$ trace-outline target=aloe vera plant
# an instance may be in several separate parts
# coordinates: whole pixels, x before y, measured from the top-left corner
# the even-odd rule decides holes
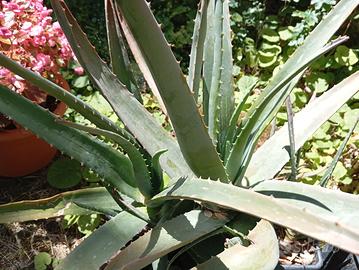
[[[78,160],[101,175],[103,187],[69,192],[48,199],[12,203],[0,206],[0,222],[14,222],[18,214],[21,221],[74,213],[78,214],[91,212],[104,213],[113,217],[90,236],[59,264],[56,269],[141,269],[149,265],[154,269],[169,269],[172,263],[179,265],[182,255],[191,258],[191,264],[182,267],[200,269],[233,269],[274,269],[278,261],[279,252],[277,238],[272,224],[278,224],[359,255],[359,198],[354,195],[293,182],[271,180],[290,159],[283,147],[289,144],[288,127],[282,127],[262,146],[254,152],[257,141],[307,67],[320,56],[346,40],[342,38],[329,42],[332,36],[359,3],[359,0],[341,0],[272,79],[244,118],[240,119],[245,99],[240,104],[235,104],[232,83],[232,60],[228,0],[201,0],[195,22],[189,74],[185,77],[145,0],[105,0],[108,36],[111,59],[111,69],[101,60],[63,1],[52,0],[52,7],[78,59],[94,83],[108,101],[125,126],[121,128],[73,95],[0,54],[0,64],[73,108],[94,124],[96,128],[66,122],[0,85],[0,112],[9,116],[68,155]],[[355,73],[311,103],[294,117],[295,147],[299,147],[352,96],[359,90],[359,73]],[[175,139],[169,135],[143,107],[126,50],[126,42],[151,89],[166,110],[175,133]],[[224,249],[223,237],[241,239]],[[102,137],[113,142],[114,147],[102,142]],[[256,85],[248,84],[247,93]],[[164,174],[168,175],[169,181],[164,181]]]

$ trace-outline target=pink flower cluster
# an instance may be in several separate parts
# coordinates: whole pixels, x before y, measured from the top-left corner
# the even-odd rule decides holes
[[[49,79],[55,80],[60,74],[59,68],[67,66],[69,61],[73,58],[73,54],[65,36],[57,22],[52,22],[51,14],[53,10],[46,8],[43,4],[43,0],[9,0],[0,2],[1,9],[0,14],[0,52],[15,60],[25,67],[34,71]],[[47,95],[33,87],[28,87],[26,81],[4,68],[0,67],[0,83],[25,96],[37,103],[45,101]]]

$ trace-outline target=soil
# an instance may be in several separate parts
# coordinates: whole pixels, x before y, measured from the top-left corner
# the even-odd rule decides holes
[[[316,241],[310,238],[299,235],[293,234],[295,235],[289,236],[285,235],[284,237],[280,235],[279,241],[280,253],[280,258],[279,260],[282,265],[309,265],[315,262],[315,255],[318,244]],[[285,229],[281,228],[281,230],[284,234],[291,233],[290,230]]]
[[[0,269],[9,270],[34,269],[33,261],[35,256],[40,252],[47,252],[54,258],[62,259],[75,247],[83,240],[83,235],[79,232],[75,226],[65,230],[62,225],[62,218],[52,218],[54,219],[8,224],[0,224]],[[32,175],[20,178],[0,178],[0,204],[23,200],[32,200],[51,196],[58,193],[59,191],[50,187],[47,183],[46,178],[47,168]]]

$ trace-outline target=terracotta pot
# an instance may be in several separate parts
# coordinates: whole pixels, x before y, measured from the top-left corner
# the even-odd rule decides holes
[[[13,129],[15,130],[0,131],[0,176],[7,177],[18,177],[30,174],[48,165],[52,160],[56,154],[57,150],[44,141],[38,138],[30,132],[23,129]],[[56,115],[63,116],[67,108],[65,104],[60,102],[54,112]],[[68,90],[70,89],[68,84],[65,79],[59,77],[58,81],[60,86]]]

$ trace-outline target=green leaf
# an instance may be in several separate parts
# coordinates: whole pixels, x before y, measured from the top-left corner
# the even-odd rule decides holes
[[[315,211],[318,207],[314,198],[302,198],[313,207],[299,207],[285,201],[260,194],[254,191],[237,187],[229,184],[225,184],[218,181],[212,181],[197,179],[178,180],[175,185],[168,188],[154,197],[148,204],[153,206],[165,200],[183,199],[199,201],[203,203],[215,204],[222,208],[242,212],[265,219],[269,221],[294,230],[319,240],[327,242],[342,249],[355,253],[359,253],[359,230],[349,224],[353,221],[352,216],[357,217],[359,214],[359,209],[356,209],[343,220],[339,219],[339,216],[332,212],[331,209],[326,208],[321,211]],[[325,193],[326,189],[321,188],[318,193]],[[354,201],[358,204],[359,198],[355,197]],[[288,192],[288,196],[292,194]]]
[[[60,263],[55,269],[58,270],[76,270],[80,269],[97,270],[122,248],[135,236],[145,228],[146,224],[144,221],[131,215],[126,212],[122,212],[112,219],[107,222],[88,237],[63,260]]]
[[[344,166],[342,162],[338,161],[333,172],[333,175],[334,179],[338,181],[340,179],[346,175],[347,175],[347,170]]]
[[[225,219],[217,219],[206,216],[201,210],[195,210],[176,217],[157,226],[134,241],[130,245],[113,256],[104,269],[108,270],[115,269],[141,269],[152,262],[168,253],[188,244],[202,236],[215,230],[224,225],[228,221]]]
[[[313,72],[308,76],[307,76],[305,81],[307,86],[314,92],[318,93],[322,93],[326,91],[329,87],[329,84],[331,80],[331,76],[326,73],[320,72]]]
[[[123,137],[115,133],[105,130],[98,129],[85,126],[70,122],[64,121],[58,121],[67,126],[71,127],[93,134],[103,136],[115,142],[125,151],[132,163],[135,178],[133,179],[134,181],[132,184],[138,188],[145,197],[151,197],[153,194],[153,189],[151,185],[151,181],[148,169],[146,163],[142,154],[138,148],[136,148],[140,146],[135,145],[130,141]]]
[[[336,218],[332,220],[338,220],[340,224],[348,228],[358,228],[359,225],[358,196],[336,190],[326,189],[316,185],[311,185],[300,183],[285,181],[267,180],[259,183],[253,187],[254,190],[263,194],[274,197],[301,209],[306,209],[311,212],[315,213],[319,216],[334,215]]]
[[[18,63],[0,53],[0,64],[31,83],[55,98],[64,102],[70,107],[74,109],[97,126],[104,129],[110,130],[116,132],[129,139],[133,141],[133,136],[125,130],[120,128],[108,118],[92,108],[93,107],[89,106],[79,98],[78,98],[64,89],[60,86],[44,78],[40,75],[25,68]]]
[[[88,215],[84,215],[80,216],[77,222],[78,228],[79,231],[87,236],[88,236],[100,225],[101,219],[99,215],[97,214],[92,214]]]
[[[292,30],[291,32],[288,28],[284,28],[280,30],[279,29],[278,33],[280,37],[281,40],[285,41],[290,40],[293,36]]]
[[[114,215],[121,211],[121,209],[106,190],[105,188],[90,188],[84,189],[61,193],[45,199],[24,201],[5,204],[0,205],[0,223],[22,222],[31,220],[44,219],[66,215],[83,215],[96,212],[99,213],[104,213],[108,215]]]
[[[271,66],[276,63],[277,59],[277,56],[274,54],[270,52],[259,51],[258,59],[259,63],[259,66],[263,68],[267,68]]]
[[[271,29],[267,28],[262,31],[262,38],[267,41],[273,43],[278,43],[280,41],[280,37],[278,33],[275,31]]]
[[[294,124],[296,147],[296,151],[303,145],[320,126],[359,90],[359,73],[355,73],[328,91],[312,102],[310,104],[294,117]],[[285,126],[279,130],[259,148],[257,150],[254,154],[246,172],[245,176],[249,183],[250,186],[260,181],[273,178],[289,160],[288,152],[283,148],[289,144],[288,139],[288,128]],[[267,159],[269,155],[271,158]]]
[[[334,55],[334,58],[337,63],[343,66],[351,66],[355,64],[359,61],[358,57],[354,51],[355,50],[350,49],[347,47],[343,45],[339,46],[338,46]]]
[[[60,159],[52,163],[48,170],[47,175],[47,180],[51,186],[60,189],[64,189],[69,188],[75,186],[80,183],[82,178],[81,169],[81,165],[78,161],[74,160],[64,159]]]
[[[271,224],[267,221],[261,220],[252,231],[248,234],[247,238],[251,241],[251,245],[247,247],[237,244],[231,247],[214,257],[192,269],[205,270],[210,270],[214,269],[219,270],[224,270],[233,269],[240,270],[263,269],[274,269],[278,262],[279,256],[279,250],[277,236]]]
[[[52,260],[51,255],[46,252],[39,252],[34,258],[34,264],[35,270],[46,270],[49,265],[51,264]]]
[[[112,0],[106,0],[105,5],[106,25],[110,56],[112,69],[114,73],[119,79],[127,88],[132,94],[133,92],[135,96],[140,102],[142,101],[139,89],[135,84],[135,80],[131,70],[130,63],[127,53],[126,47],[122,35],[116,11]]]
[[[161,149],[169,149],[161,158],[161,163],[163,168],[170,176],[194,175],[181,155],[178,145],[175,141],[156,121],[117,78],[112,72],[104,63],[97,54],[65,4],[64,1],[57,1],[51,0],[52,6],[65,34],[82,66],[86,69],[87,73],[102,92],[117,114],[127,127],[150,154],[153,155]],[[81,50],[77,48],[80,46]]]
[[[154,191],[152,195],[156,194],[164,188],[163,173],[162,169],[159,162],[160,156],[168,150],[161,150],[153,156],[152,161],[152,183],[153,191]]]
[[[83,88],[87,86],[88,84],[89,86],[89,79],[87,75],[83,76],[82,76],[75,78],[72,82],[72,86],[78,88]]]
[[[222,179],[224,182],[227,178],[224,167],[208,134],[200,115],[195,101],[179,65],[174,56],[146,1],[142,0],[127,1],[117,0],[119,11],[121,15],[122,25],[124,32],[131,32],[131,34],[136,41],[144,60],[148,66],[163,100],[175,131],[177,140],[180,146],[182,154],[194,173],[204,177],[210,177],[214,179]],[[125,124],[129,124],[124,118]],[[166,146],[161,149],[168,149]]]
[[[206,35],[207,25],[207,16],[208,0],[201,0],[200,5],[199,3],[197,14],[195,20],[195,24],[193,32],[190,61],[188,75],[187,79],[189,87],[194,94],[196,102],[198,98],[199,90],[201,79],[201,74],[203,62],[204,47]]]
[[[347,130],[350,130],[351,127],[355,125],[355,124],[358,120],[359,112],[359,108],[357,109],[350,110],[344,113],[344,124],[345,124],[343,128]],[[358,126],[354,129],[354,133],[355,132],[359,133],[359,129]]]
[[[224,1],[215,1],[209,8],[214,8],[213,12],[208,13],[208,21],[212,21],[213,25],[213,31],[207,30],[207,36],[206,43],[214,38],[214,43],[213,48],[206,48],[206,59],[211,53],[213,57],[213,64],[209,73],[206,74],[204,82],[206,89],[208,86],[207,80],[209,75],[211,81],[209,90],[208,119],[208,132],[215,146],[219,140],[219,145],[220,153],[224,151],[227,130],[234,108],[232,73],[233,67],[229,12],[229,4],[227,0]]]
[[[34,104],[29,100],[0,85],[0,111],[16,120],[22,126],[29,129],[43,139],[52,144],[58,149],[62,151],[96,171],[99,174],[109,183],[115,187],[122,193],[138,201],[143,201],[143,197],[135,187],[128,183],[133,183],[134,175],[132,164],[128,157],[115,150],[106,144],[72,128],[61,125],[55,121],[56,117],[41,107]],[[20,106],[22,110],[17,110]]]

